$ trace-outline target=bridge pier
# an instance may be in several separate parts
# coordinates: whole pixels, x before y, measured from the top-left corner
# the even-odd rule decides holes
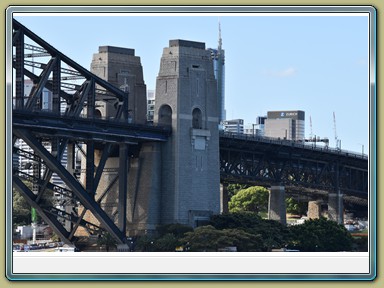
[[[329,220],[335,221],[339,224],[343,224],[344,220],[343,213],[344,208],[343,203],[343,194],[340,193],[340,190],[338,190],[337,193],[329,193],[328,196],[328,216]]]
[[[271,186],[269,195],[268,214],[268,219],[273,220],[279,221],[281,224],[286,225],[286,213],[285,192],[285,187],[280,185],[278,186]]]
[[[309,219],[319,219],[321,216],[321,207],[322,201],[320,200],[316,200],[314,201],[309,201],[308,204],[308,213],[307,215]]]
[[[228,194],[228,183],[221,183],[220,186],[220,201],[221,205],[220,210],[221,213],[227,213],[229,212],[228,203],[229,199]]]

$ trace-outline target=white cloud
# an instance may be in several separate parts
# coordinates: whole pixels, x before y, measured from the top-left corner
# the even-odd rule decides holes
[[[271,77],[275,77],[282,78],[289,77],[293,76],[297,74],[297,69],[292,67],[290,67],[285,69],[279,70],[269,70],[264,72],[264,74]]]

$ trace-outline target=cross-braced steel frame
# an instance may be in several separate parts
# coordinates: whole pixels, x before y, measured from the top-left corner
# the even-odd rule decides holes
[[[76,239],[75,234],[79,227],[84,227],[90,235],[108,232],[120,243],[126,243],[126,217],[127,187],[128,159],[133,146],[138,146],[145,141],[166,141],[169,132],[166,128],[132,124],[128,124],[128,94],[96,76],[63,54],[15,20],[12,21],[13,34],[13,106],[12,117],[13,153],[34,169],[29,170],[14,166],[13,177],[13,187],[20,192],[46,223],[50,225],[60,238],[67,243],[73,243]],[[96,198],[96,194],[107,160],[113,152],[119,156],[119,170],[115,180]],[[102,208],[101,201],[109,192],[112,184],[118,184],[117,221]],[[51,191],[61,194],[65,202],[83,207],[82,211],[63,209],[58,208],[44,200],[44,195]],[[99,119],[95,113],[96,101],[104,101],[113,104],[117,112],[108,119]],[[75,170],[75,149],[80,149],[86,158],[85,173],[85,183],[81,182]],[[99,223],[92,223],[84,219],[85,211],[90,211]],[[52,177],[55,173],[66,186],[62,187],[52,184]],[[25,87],[27,81],[34,83],[31,91],[26,95]],[[45,91],[51,91],[52,98],[47,105],[44,95]],[[100,158],[96,165],[94,154],[96,148],[101,151]],[[67,163],[63,165],[62,160],[65,149],[68,154]],[[29,148],[24,150],[15,144],[21,141]]]
[[[306,144],[274,139],[269,139],[260,137],[244,136],[226,133],[222,133],[220,137],[220,157],[221,181],[244,183],[263,186],[280,185],[286,186],[286,190],[293,193],[312,194],[313,196],[326,195],[330,193],[342,193],[346,199],[360,199],[360,202],[365,203],[368,196],[368,159],[366,155],[356,154],[344,151],[334,150],[327,148],[317,148]]]

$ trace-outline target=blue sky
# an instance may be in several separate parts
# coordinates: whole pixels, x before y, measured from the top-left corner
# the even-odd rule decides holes
[[[330,147],[335,147],[335,139],[333,112],[336,116],[336,129],[342,148],[360,153],[364,144],[364,152],[368,153],[369,79],[369,43],[368,16],[282,16],[261,16],[257,13],[250,16],[217,15],[205,16],[102,16],[16,16],[17,20],[59,50],[89,70],[93,52],[97,53],[99,46],[107,45],[134,48],[137,56],[141,58],[147,89],[154,89],[163,48],[168,46],[169,39],[181,39],[205,42],[207,47],[216,48],[218,44],[218,22],[220,18],[223,46],[226,57],[226,103],[227,119],[243,118],[246,124],[255,122],[255,117],[266,115],[267,111],[280,110],[304,110],[306,118],[306,137],[310,136],[310,117],[312,121],[312,135],[330,138]]]

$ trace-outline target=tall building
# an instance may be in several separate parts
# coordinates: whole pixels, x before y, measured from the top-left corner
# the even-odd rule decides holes
[[[298,141],[305,141],[305,112],[300,110],[296,110],[294,111],[269,111],[267,114],[267,118],[265,121],[265,136],[267,137]]]
[[[147,120],[149,123],[153,123],[154,118],[155,100],[155,90],[147,90]]]
[[[242,119],[234,119],[232,120],[225,120],[221,123],[223,123],[224,131],[227,132],[241,134],[245,133],[244,132],[244,120]]]
[[[225,102],[225,53],[222,48],[221,27],[219,21],[219,34],[218,47],[217,49],[211,48],[206,49],[211,52],[211,59],[213,60],[214,72],[215,78],[217,82],[217,90],[219,106],[219,123],[226,119]]]

